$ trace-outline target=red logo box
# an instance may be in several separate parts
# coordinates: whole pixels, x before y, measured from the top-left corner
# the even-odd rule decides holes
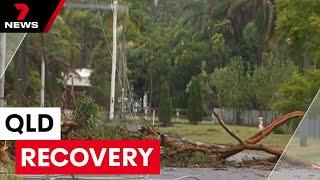
[[[16,173],[19,174],[160,174],[160,142],[156,140],[50,140],[48,141],[16,141],[15,151],[16,155]]]

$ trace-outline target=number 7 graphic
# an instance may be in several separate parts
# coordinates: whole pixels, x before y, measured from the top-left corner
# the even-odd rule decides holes
[[[14,4],[16,8],[16,9],[20,11],[20,13],[17,18],[17,20],[22,21],[25,19],[29,11],[29,8],[27,4],[21,3],[16,3]]]

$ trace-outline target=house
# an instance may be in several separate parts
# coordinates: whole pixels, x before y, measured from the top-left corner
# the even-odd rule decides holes
[[[74,72],[69,73],[65,78],[68,89],[71,89],[72,85],[74,90],[75,91],[87,91],[91,86],[90,82],[90,78],[92,71],[92,69],[83,68],[81,69],[76,69],[76,71]]]
[[[65,114],[70,114],[72,109],[74,108],[74,100],[72,90],[76,95],[82,93],[86,93],[90,88],[91,87],[90,78],[92,71],[91,69],[81,68],[83,69],[76,69],[75,72],[72,72],[70,73],[66,76],[64,76],[64,81],[66,85],[67,90],[64,98],[65,102],[63,109]]]

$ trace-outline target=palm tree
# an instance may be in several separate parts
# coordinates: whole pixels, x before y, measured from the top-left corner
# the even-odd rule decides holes
[[[233,30],[234,35],[237,41],[239,41],[242,39],[243,31],[247,24],[253,21],[257,29],[258,37],[258,52],[259,62],[261,62],[262,51],[265,45],[266,40],[270,40],[274,35],[274,31],[275,25],[274,27],[275,14],[273,10],[273,0],[231,0],[227,13],[227,15],[231,21],[231,25]]]
[[[213,16],[213,9],[214,11],[213,1],[211,0],[200,0],[202,1],[194,0],[188,0],[184,7],[185,19],[184,23],[190,26],[192,26],[192,34],[196,34],[198,32],[202,31],[205,26],[212,20]]]

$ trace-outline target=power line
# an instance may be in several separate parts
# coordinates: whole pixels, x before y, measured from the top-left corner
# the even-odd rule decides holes
[[[64,5],[65,7],[81,9],[81,8],[90,9],[98,9],[96,10],[103,9],[109,9],[113,10],[113,31],[112,60],[112,65],[111,82],[110,103],[109,119],[111,120],[114,119],[114,114],[115,94],[115,85],[116,65],[117,44],[117,37],[116,39],[117,33],[117,12],[118,8],[127,10],[129,6],[122,5],[118,5],[117,0],[114,0],[113,4],[112,5],[108,4],[98,4],[96,0],[96,3],[75,3],[69,2]],[[100,22],[102,22],[100,13],[98,10],[98,14],[100,18]],[[104,33],[104,35],[107,42],[108,43],[105,32]],[[104,26],[102,26],[103,30],[104,31]]]
[[[107,44],[108,49],[111,56],[112,56],[110,45],[108,40],[107,37],[104,25],[102,21],[100,10],[98,2],[98,0],[95,0],[96,8],[97,9],[100,22],[100,26],[101,25],[105,40]]]
[[[116,11],[114,10],[128,11],[128,9],[129,9],[127,5],[121,5],[117,4],[115,8],[115,4],[108,4],[98,3],[98,0],[95,0],[95,3],[75,3],[69,2],[64,5],[64,6],[68,8],[85,9],[96,9],[98,13],[100,24],[101,27],[103,32],[104,38],[106,42],[109,53],[113,60],[114,59],[115,59],[116,54],[117,53],[111,52],[111,49],[110,44],[108,40],[104,24],[103,25],[102,16],[100,10],[100,9],[107,10],[111,10]],[[122,84],[122,79],[120,79],[120,70],[116,65],[115,67],[115,72],[117,75],[121,83],[121,87],[127,88],[129,94],[129,98],[132,100],[132,94],[130,90],[130,84],[127,75],[125,74],[127,73],[123,73],[123,82]],[[125,56],[123,52],[122,48],[120,48],[120,52],[122,63],[126,63]],[[110,100],[110,104],[115,102],[114,101],[114,97],[113,96],[113,100],[111,96]],[[116,41],[115,45],[116,44],[114,48],[115,52],[116,52],[117,45],[118,45]],[[119,40],[119,39],[116,35],[115,37],[115,41]],[[130,114],[132,114],[131,109],[129,109]],[[134,116],[136,119],[136,115],[134,111]],[[113,12],[114,16],[117,12]],[[114,62],[112,62],[113,67],[114,66]],[[132,101],[132,107],[133,106],[134,106]],[[114,33],[117,29],[113,29],[115,30]],[[126,70],[122,70],[122,71],[126,72],[124,71]]]
[[[107,4],[101,3],[97,5],[96,3],[75,3],[69,2],[65,4],[64,7],[72,8],[83,9],[100,9],[109,10],[113,10],[113,4]],[[117,9],[121,10],[126,11],[128,10],[128,6],[126,5],[119,5],[121,4],[117,5]]]

